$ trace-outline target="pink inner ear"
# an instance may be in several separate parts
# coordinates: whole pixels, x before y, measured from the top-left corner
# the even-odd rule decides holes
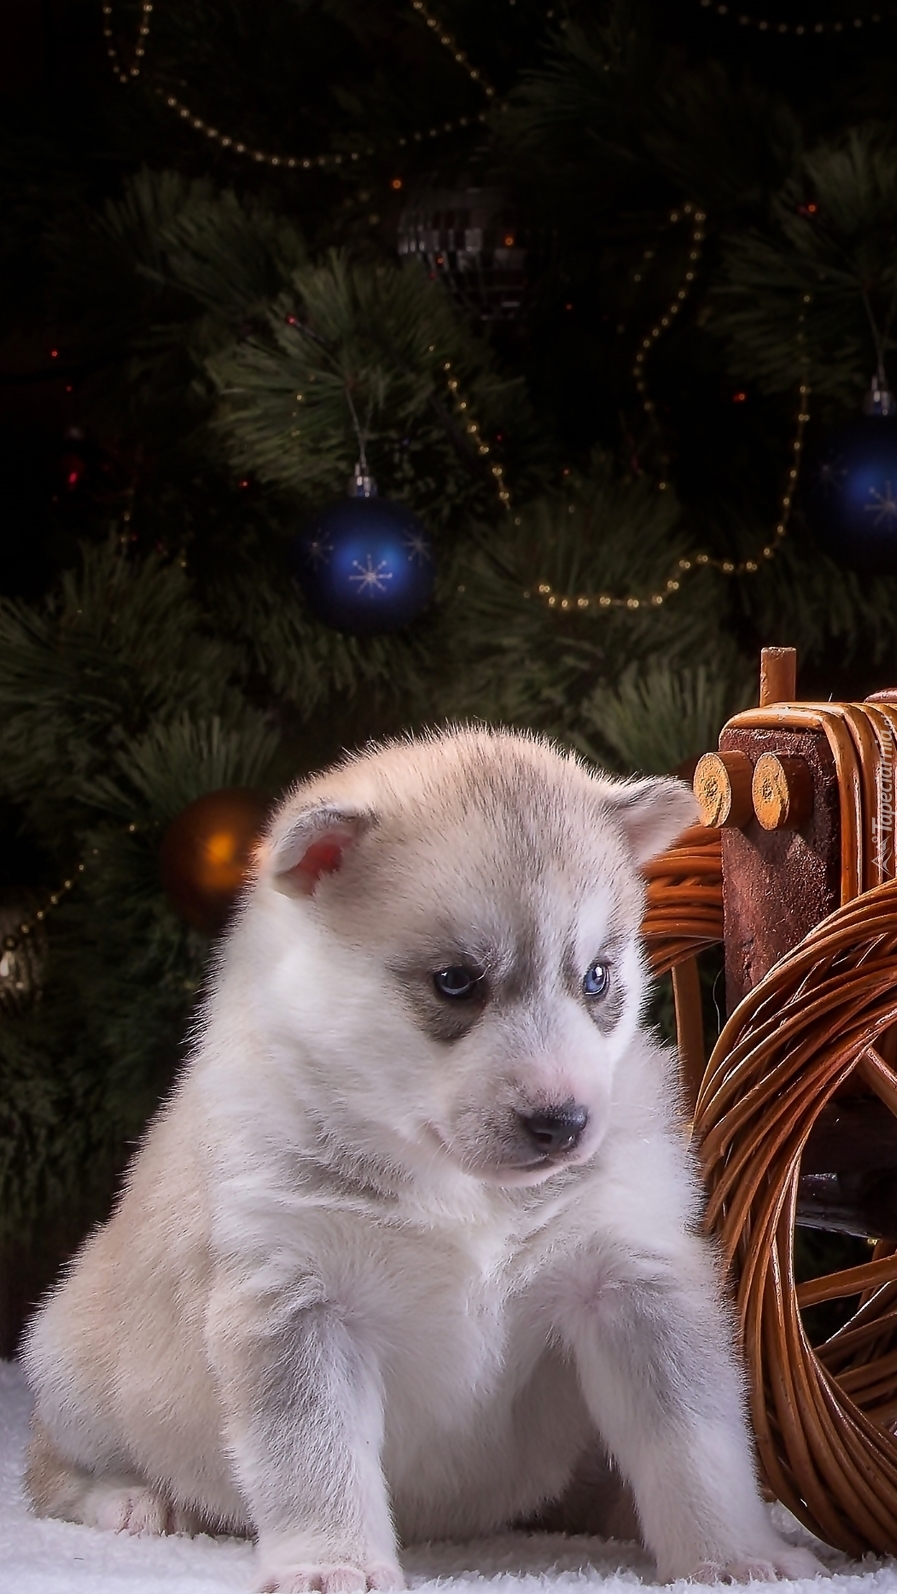
[[[312,894],[321,877],[338,871],[342,865],[344,852],[355,838],[347,832],[336,836],[331,835],[311,843],[297,863],[286,872],[306,894]]]

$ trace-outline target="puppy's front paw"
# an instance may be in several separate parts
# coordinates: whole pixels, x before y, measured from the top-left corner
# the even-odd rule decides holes
[[[713,1583],[717,1582],[744,1583],[755,1581],[769,1582],[779,1579],[796,1581],[828,1574],[827,1570],[811,1551],[789,1545],[783,1541],[773,1546],[766,1546],[764,1551],[754,1555],[716,1560],[707,1560],[699,1564],[689,1576],[689,1581],[696,1583]]]
[[[389,1564],[364,1567],[347,1563],[321,1564],[291,1564],[285,1559],[284,1564],[276,1565],[268,1561],[262,1566],[256,1586],[257,1594],[322,1594],[363,1594],[369,1590],[401,1590],[405,1588],[405,1580],[399,1566]]]
[[[167,1500],[154,1490],[141,1484],[110,1479],[94,1482],[85,1493],[83,1507],[83,1521],[104,1530],[140,1536],[159,1535],[186,1530],[181,1514],[175,1511]]]

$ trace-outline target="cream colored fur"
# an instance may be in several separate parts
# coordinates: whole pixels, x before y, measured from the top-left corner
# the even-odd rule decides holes
[[[117,1211],[89,1240],[33,1322],[23,1358],[37,1399],[27,1484],[37,1511],[134,1533],[216,1528],[258,1535],[258,1589],[293,1594],[401,1586],[402,1542],[483,1534],[526,1519],[563,1520],[574,1504],[617,1511],[607,1454],[626,1483],[661,1576],[807,1575],[813,1560],[775,1535],[758,1496],[736,1364],[713,1255],[697,1234],[698,1204],[669,1055],[639,1026],[644,979],[637,933],[644,903],[638,864],[670,843],[692,818],[693,799],[676,781],[610,782],[536,739],[471,729],[375,749],[296,789],[277,812],[258,859],[256,877],[220,950],[190,1061],[142,1144]],[[583,1122],[556,1145],[536,1126],[574,1108]],[[473,993],[459,997],[438,988],[442,969],[469,970]]]

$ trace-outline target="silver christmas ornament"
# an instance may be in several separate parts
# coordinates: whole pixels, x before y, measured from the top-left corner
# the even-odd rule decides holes
[[[515,320],[525,299],[531,240],[522,216],[506,189],[489,183],[460,182],[457,187],[441,186],[436,180],[431,187],[420,189],[401,213],[398,229],[398,253],[404,258],[417,258],[433,278],[443,283],[460,309],[483,322]]]

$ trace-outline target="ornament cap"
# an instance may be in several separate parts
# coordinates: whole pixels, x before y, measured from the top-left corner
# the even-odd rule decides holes
[[[348,497],[353,498],[369,498],[376,497],[378,493],[377,485],[375,480],[368,470],[366,465],[358,461],[348,485]]]
[[[897,411],[897,400],[888,387],[884,375],[881,371],[873,378],[868,392],[864,400],[863,409],[865,414],[885,417],[894,415]]]

